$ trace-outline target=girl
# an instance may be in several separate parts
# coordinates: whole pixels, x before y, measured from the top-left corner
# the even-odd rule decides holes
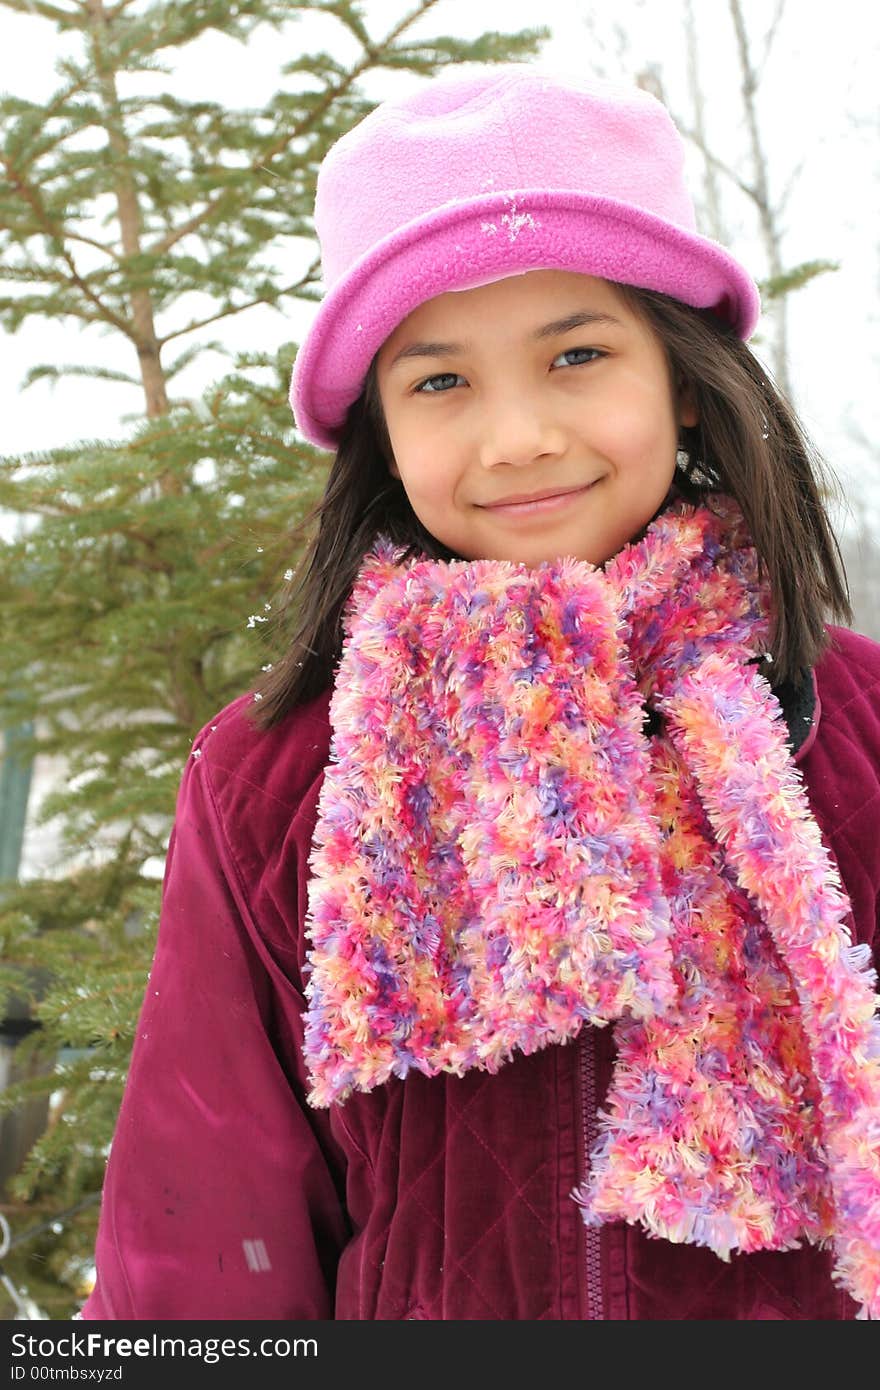
[[[880,1050],[871,962],[880,887],[880,648],[825,619],[852,616],[811,453],[793,415],[745,344],[759,316],[756,287],[735,259],[695,232],[679,139],[664,108],[648,95],[508,64],[443,76],[373,112],[333,147],[320,171],[316,209],[327,293],[296,360],[291,400],[302,435],[336,454],[299,580],[297,637],[261,689],[234,702],[197,736],[184,777],[168,859],[160,936],[108,1169],[88,1318],[435,1319],[843,1319],[880,1314]]]

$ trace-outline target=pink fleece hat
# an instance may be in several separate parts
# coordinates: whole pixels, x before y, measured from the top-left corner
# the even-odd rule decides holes
[[[745,340],[753,332],[760,310],[757,288],[748,273],[722,246],[696,233],[693,206],[683,180],[684,146],[664,105],[642,90],[551,72],[530,64],[503,64],[446,72],[407,97],[382,103],[330,148],[318,173],[315,214],[326,294],[301,346],[293,370],[290,399],[298,429],[312,444],[335,449],[349,407],[360,393],[371,360],[387,337],[415,307],[436,296],[538,269],[570,270],[664,293],[694,307],[711,308]]]

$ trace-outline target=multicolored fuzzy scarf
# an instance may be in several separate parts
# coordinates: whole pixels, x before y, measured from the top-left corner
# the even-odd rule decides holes
[[[313,1104],[322,1107],[415,1069],[427,1074],[498,1068],[513,1055],[572,1039],[585,1024],[614,1024],[617,1061],[586,1183],[576,1195],[589,1225],[621,1218],[669,1240],[707,1245],[719,1255],[835,1241],[835,1276],[871,1317],[880,1317],[880,1034],[868,947],[853,947],[846,923],[850,908],[787,747],[782,711],[755,662],[765,650],[771,606],[742,517],[729,498],[700,508],[677,501],[601,570],[571,558],[530,569],[511,562],[408,560],[386,540],[366,559],[348,605],[344,648],[331,703],[332,742],[312,851],[308,930],[311,937],[305,1046]],[[659,735],[644,730],[646,707],[663,716]]]

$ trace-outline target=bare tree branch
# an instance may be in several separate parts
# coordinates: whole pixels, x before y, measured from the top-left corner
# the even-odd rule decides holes
[[[696,29],[692,0],[684,0],[688,83],[694,112],[694,130],[693,139],[703,155],[704,165],[704,175],[703,179],[705,203],[710,235],[720,242],[725,240],[721,208],[721,201],[717,178],[718,163],[709,157],[705,115],[705,100],[699,76]]]
[[[772,48],[776,38],[783,15],[786,0],[777,0],[776,9],[767,34],[763,58],[758,66],[756,75],[759,85],[763,78],[764,72],[770,57]]]
[[[713,152],[704,141],[699,132],[688,123],[680,120],[675,116],[675,122],[682,134],[692,141],[711,165],[721,172],[749,198],[757,202],[758,197],[756,188],[744,179],[742,175]]]
[[[805,167],[806,160],[802,158],[796,164],[775,204],[776,215],[783,215],[792,193]]]
[[[783,269],[779,231],[770,201],[766,156],[761,140],[755,97],[758,86],[758,77],[751,60],[747,30],[740,0],[728,0],[734,29],[741,77],[741,90],[753,164],[753,187],[751,195],[756,206],[771,279],[782,275]],[[773,368],[774,374],[783,392],[790,397],[791,391],[788,368],[787,311],[785,296],[780,296],[775,303],[776,337]],[[780,0],[775,24],[778,20],[784,3]]]

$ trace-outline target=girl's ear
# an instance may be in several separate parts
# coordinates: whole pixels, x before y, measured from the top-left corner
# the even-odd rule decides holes
[[[678,379],[678,424],[683,427],[695,427],[699,422],[699,411],[694,396],[692,385],[688,380]]]

